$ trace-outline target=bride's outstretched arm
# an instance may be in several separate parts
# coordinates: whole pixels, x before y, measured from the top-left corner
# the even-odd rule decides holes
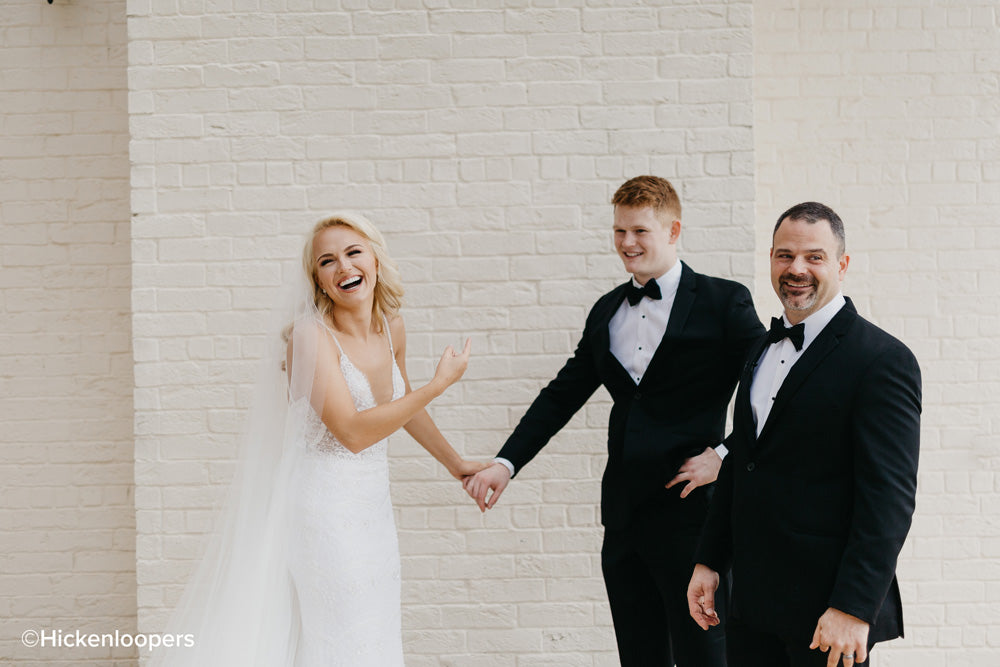
[[[415,390],[407,392],[403,397],[367,410],[357,411],[346,382],[340,370],[338,353],[334,343],[326,336],[317,351],[314,396],[321,396],[321,405],[314,405],[323,422],[338,441],[351,451],[357,453],[384,439],[408,423],[434,399],[464,374],[470,354],[470,344],[468,340],[462,352],[455,352],[451,346],[446,348],[438,364],[434,377],[425,385]]]
[[[461,480],[473,474],[490,464],[465,460],[457,453],[440,431],[426,410],[422,408],[403,428],[457,479]],[[396,318],[390,325],[392,331],[397,364],[405,383],[407,394],[411,392],[405,361],[406,346],[405,329],[402,318]]]
[[[426,410],[422,410],[404,426],[405,430],[437,460],[444,465],[451,475],[459,480],[476,473],[491,464],[465,460],[457,453],[437,427]]]

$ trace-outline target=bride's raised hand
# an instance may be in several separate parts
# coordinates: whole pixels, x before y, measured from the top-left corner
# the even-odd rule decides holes
[[[493,462],[479,462],[462,459],[456,467],[449,471],[457,480],[463,480],[490,466]]]
[[[467,339],[462,352],[457,353],[452,346],[446,347],[439,362],[433,379],[440,384],[442,391],[446,388],[460,379],[467,368],[471,352],[471,339]]]

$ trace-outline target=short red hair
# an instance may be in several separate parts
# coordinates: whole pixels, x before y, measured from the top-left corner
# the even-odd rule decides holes
[[[652,207],[657,215],[667,214],[673,219],[681,219],[681,204],[677,192],[669,181],[660,177],[649,175],[641,175],[628,180],[617,189],[611,201],[614,206],[621,206],[638,208],[647,207]]]

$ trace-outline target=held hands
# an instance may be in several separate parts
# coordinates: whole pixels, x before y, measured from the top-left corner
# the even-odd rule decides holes
[[[665,485],[667,489],[684,482],[688,482],[680,494],[680,498],[685,498],[698,487],[714,482],[717,478],[722,463],[722,459],[713,448],[707,446],[704,452],[696,456],[687,459],[679,469],[678,474]]]
[[[510,480],[510,471],[503,464],[493,463],[471,477],[467,477],[463,482],[463,486],[470,497],[474,499],[482,512],[492,508],[497,501]],[[487,502],[486,495],[491,489],[492,493]]]
[[[457,466],[449,471],[452,476],[463,483],[469,478],[484,469],[490,466],[492,462],[478,462],[461,459]]]
[[[809,648],[828,652],[827,667],[837,667],[842,659],[845,667],[851,667],[855,662],[862,663],[867,660],[867,642],[869,630],[869,624],[854,616],[830,607],[819,619]]]
[[[432,382],[436,382],[442,392],[461,378],[467,368],[471,352],[471,339],[467,339],[462,352],[456,353],[451,345],[446,347],[438,364]]]
[[[719,624],[720,620],[714,608],[714,596],[720,582],[719,574],[715,571],[703,564],[696,564],[687,591],[687,599],[689,607],[689,612],[694,621],[704,630]]]

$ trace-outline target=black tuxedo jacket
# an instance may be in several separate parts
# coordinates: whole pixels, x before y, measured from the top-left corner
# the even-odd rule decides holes
[[[510,460],[518,472],[559,431],[602,383],[614,400],[608,427],[608,461],[602,482],[602,522],[609,527],[625,527],[636,507],[656,502],[666,504],[679,494],[679,487],[667,490],[663,487],[686,458],[722,441],[726,410],[749,347],[763,332],[748,290],[739,283],[698,274],[683,264],[680,282],[664,335],[641,382],[637,385],[609,349],[609,322],[625,298],[627,282],[601,297],[591,309],[576,351],[550,383],[538,395],[497,456]],[[683,502],[692,509],[700,505],[699,527],[708,503],[708,492],[689,495]]]
[[[724,461],[696,560],[722,573],[732,564],[734,613],[759,629],[809,643],[818,618],[830,606],[871,623],[869,640],[874,643],[903,635],[903,622],[895,566],[910,525],[915,501],[921,402],[920,372],[915,357],[905,345],[859,316],[849,299],[793,366],[778,392],[758,439],[750,401],[750,389],[754,368],[767,343],[765,338],[755,345],[740,381],[735,406],[733,432],[725,442],[731,451]]]

